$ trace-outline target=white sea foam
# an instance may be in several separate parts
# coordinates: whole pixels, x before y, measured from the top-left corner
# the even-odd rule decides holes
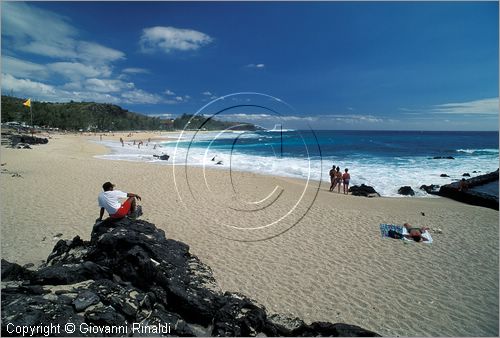
[[[497,154],[499,153],[499,149],[491,149],[487,148],[489,149],[459,149],[455,150],[459,153],[476,154]]]
[[[100,143],[111,149],[111,154],[95,156],[102,159],[149,162],[165,165],[181,165],[203,166],[216,169],[227,169],[252,172],[268,175],[274,175],[329,182],[329,174],[332,164],[340,166],[343,173],[347,167],[351,176],[350,186],[364,184],[372,186],[383,196],[389,197],[402,196],[397,194],[397,190],[403,186],[411,186],[417,197],[430,197],[427,193],[418,188],[422,185],[438,184],[442,185],[461,179],[464,173],[469,173],[472,177],[496,170],[498,166],[498,156],[490,156],[458,157],[454,160],[444,159],[431,159],[427,157],[404,157],[394,158],[389,161],[382,158],[346,159],[333,157],[315,158],[299,158],[264,156],[244,154],[236,151],[232,153],[228,150],[212,149],[197,147],[192,147],[188,150],[186,146],[176,147],[177,141],[156,143],[157,149],[153,150],[154,142],[140,148],[126,144],[123,148],[119,142],[105,141]],[[197,140],[204,139],[208,142],[213,139],[216,133],[203,133]],[[167,161],[162,161],[152,155],[168,154],[172,157]],[[182,140],[189,141],[192,135],[184,134]],[[218,161],[222,161],[222,165],[215,165]],[[439,177],[445,173],[450,177]],[[226,137],[223,133],[218,137]],[[215,161],[212,160],[215,155]]]

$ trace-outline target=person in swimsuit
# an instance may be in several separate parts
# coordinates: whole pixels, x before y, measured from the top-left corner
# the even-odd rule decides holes
[[[334,189],[336,185],[337,187],[338,185],[338,193],[340,193],[340,188],[342,180],[342,173],[340,171],[340,167],[337,167],[336,170],[335,177],[336,177]]]
[[[462,191],[464,192],[468,190],[468,185],[466,180],[464,179],[466,178],[462,178],[461,182],[460,180],[458,191]]]
[[[331,185],[329,191],[332,192],[334,187],[335,181],[335,165],[333,165],[331,170],[329,172],[331,183]],[[212,160],[214,160],[213,158]]]
[[[346,167],[345,172],[342,176],[343,182],[343,188],[344,194],[348,194],[349,185],[350,177],[350,173],[349,175],[348,170]]]
[[[412,227],[409,223],[405,223],[404,226],[408,232],[408,235],[404,235],[404,237],[408,239],[412,239],[417,242],[429,241],[428,240],[428,239],[422,236],[422,233],[429,229],[428,227],[424,227],[420,228],[416,227]]]

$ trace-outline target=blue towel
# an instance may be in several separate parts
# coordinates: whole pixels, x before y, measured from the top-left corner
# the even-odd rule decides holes
[[[392,230],[400,234],[403,234],[403,226],[399,225],[391,224],[380,224],[380,229],[382,237],[389,237],[389,231]]]
[[[402,226],[401,225],[389,224],[380,224],[380,228],[381,234],[383,238],[387,238],[385,237],[391,238],[391,236],[389,236],[389,231],[393,230],[394,231],[399,234],[404,235],[408,235],[408,231]],[[434,241],[430,233],[426,230],[422,233],[422,237],[426,238],[427,240],[428,241],[423,241],[423,243],[430,244]],[[408,239],[403,237],[401,238],[405,241],[414,242],[412,239]]]

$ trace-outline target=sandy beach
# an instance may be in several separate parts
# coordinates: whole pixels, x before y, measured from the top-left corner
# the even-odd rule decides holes
[[[99,136],[53,134],[48,144],[35,146],[30,150],[1,147],[1,206],[1,251],[3,259],[21,264],[38,263],[47,258],[58,238],[70,239],[77,235],[87,241],[98,214],[97,197],[104,182],[113,181],[117,189],[141,194],[144,218],[165,231],[168,237],[188,243],[191,251],[212,268],[218,282],[224,290],[241,292],[263,304],[270,311],[300,317],[307,321],[343,322],[358,325],[383,335],[396,336],[497,336],[499,332],[499,213],[494,210],[465,204],[442,198],[366,198],[327,192],[329,183],[323,183],[229,171],[98,159],[93,156],[105,154],[109,151],[98,143]],[[433,244],[408,243],[380,237],[379,223],[406,223],[438,229],[443,233],[432,232]],[[126,141],[160,137],[158,133],[143,133],[128,137]],[[116,141],[128,133],[102,136]]]

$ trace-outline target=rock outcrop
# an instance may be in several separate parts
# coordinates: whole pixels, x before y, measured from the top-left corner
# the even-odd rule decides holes
[[[455,159],[454,157],[450,156],[436,156],[431,159]]]
[[[161,160],[168,161],[168,160],[170,157],[169,155],[164,154],[160,155],[154,155],[152,156]]]
[[[440,186],[438,185],[430,184],[432,185],[424,185],[420,186],[420,189],[425,191],[429,194],[437,194],[439,191]]]
[[[308,324],[297,318],[289,318],[279,315],[268,315],[264,307],[244,295],[221,291],[210,268],[189,252],[189,247],[184,243],[166,238],[164,232],[147,221],[123,219],[117,221],[107,220],[95,224],[89,241],[83,241],[78,236],[71,240],[59,240],[43,266],[33,271],[2,260],[2,298],[1,327],[3,336],[20,336],[19,332],[12,331],[17,327],[47,328],[49,336],[143,336],[148,335],[203,336],[378,336],[377,334],[354,325],[319,322]],[[34,336],[46,336],[45,332],[34,332]],[[68,327],[67,322],[75,325]]]
[[[25,135],[12,134],[7,137],[10,138],[11,146],[14,147],[18,147],[21,143],[23,146],[26,145],[47,144],[49,140],[46,138],[42,138],[33,136]]]
[[[366,184],[362,184],[359,186],[353,186],[349,188],[349,193],[350,191],[352,195],[356,196],[375,197],[380,197],[380,194],[376,192],[374,188],[370,186],[364,185]]]
[[[408,196],[414,196],[415,194],[414,190],[409,186],[403,186],[398,189],[398,194]]]
[[[460,191],[459,188],[460,182],[453,182],[453,183],[441,186],[438,195],[449,198],[472,205],[476,205],[491,208],[499,211],[499,201],[498,196],[494,196],[476,191],[471,190],[471,188],[494,182],[499,180],[499,171],[498,169],[494,172],[490,173],[465,180],[468,189],[464,191]]]

